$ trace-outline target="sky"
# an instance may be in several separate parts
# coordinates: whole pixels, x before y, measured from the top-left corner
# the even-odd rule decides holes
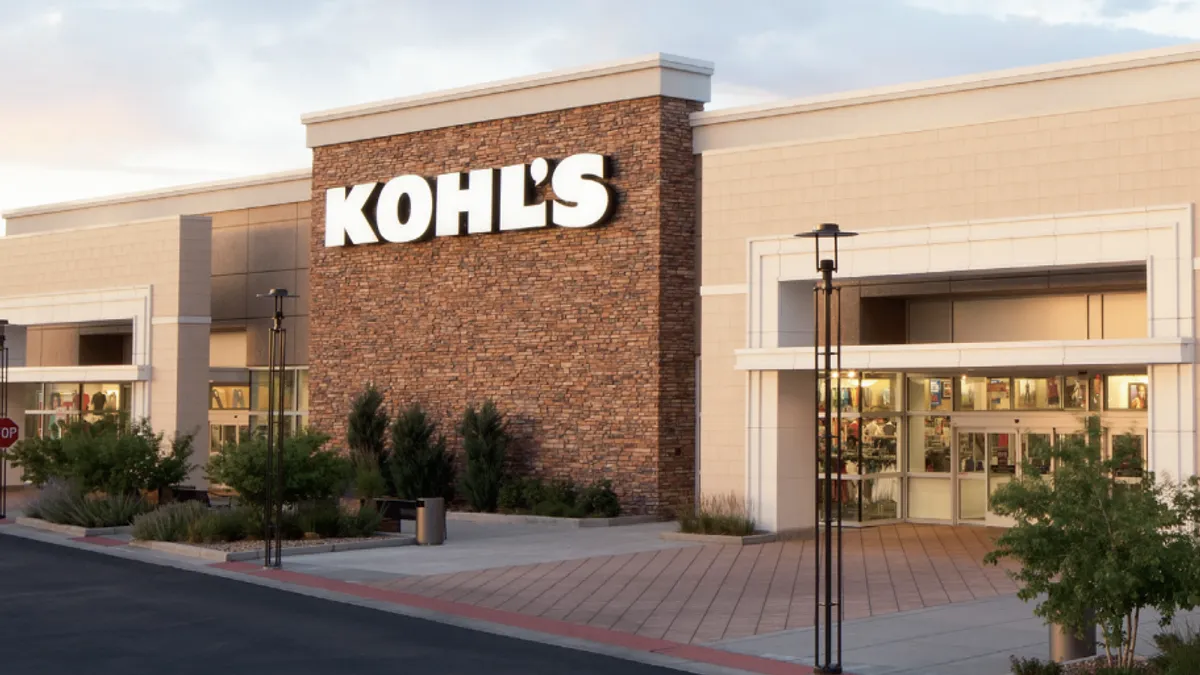
[[[0,212],[19,207],[306,167],[311,162],[299,117],[304,113],[664,51],[715,62],[712,109],[1200,41],[1200,0],[657,0],[43,0],[0,0]]]

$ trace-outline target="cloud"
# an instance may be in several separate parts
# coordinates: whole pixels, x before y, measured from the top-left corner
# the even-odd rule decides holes
[[[302,113],[660,51],[715,61],[713,108],[1134,50],[1175,43],[1199,26],[1194,2],[1139,0],[821,0],[731,3],[726,0],[609,0],[601,4],[545,0],[509,3],[479,0],[65,0],[50,6],[40,0],[5,0],[0,7],[0,149],[0,209],[101,194],[108,188],[123,190],[293,168],[309,162],[299,118]]]

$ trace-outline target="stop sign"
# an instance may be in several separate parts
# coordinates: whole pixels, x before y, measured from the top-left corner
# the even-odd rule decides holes
[[[18,439],[19,431],[18,426],[11,418],[0,418],[0,449],[6,449],[12,446]]]

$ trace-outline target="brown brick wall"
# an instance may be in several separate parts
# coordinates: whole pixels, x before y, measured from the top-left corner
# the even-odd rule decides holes
[[[417,400],[439,419],[454,448],[461,444],[452,430],[466,404],[492,397],[508,415],[518,443],[513,464],[519,471],[584,483],[610,477],[628,510],[655,512],[692,497],[694,468],[695,250],[695,180],[688,114],[700,104],[654,97],[315,148],[311,268],[310,407],[312,424],[343,440],[348,401],[370,381],[386,394],[391,411]],[[527,162],[539,156],[556,159],[580,152],[598,152],[611,156],[617,205],[609,224],[586,230],[555,229],[442,238],[415,244],[383,244],[326,249],[323,244],[324,189],[384,179],[407,173],[426,175]]]

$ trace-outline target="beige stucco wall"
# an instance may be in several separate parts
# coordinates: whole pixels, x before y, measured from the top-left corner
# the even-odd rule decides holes
[[[149,330],[149,357],[135,348],[134,365],[150,365],[150,381],[135,385],[135,397],[147,398],[149,405],[135,402],[134,411],[147,413],[154,427],[170,436],[180,433],[196,433],[194,461],[202,464],[208,455],[207,388],[209,349],[210,272],[212,251],[211,220],[203,216],[187,216],[72,230],[0,237],[0,297],[15,325],[61,324],[94,319],[133,319],[135,335]],[[107,311],[106,292],[117,298],[131,289],[143,289],[150,302],[113,302]],[[71,303],[82,295],[95,298],[82,310]]]
[[[747,237],[790,235],[831,220],[851,230],[1189,203],[1200,201],[1200,97],[968,124],[994,116],[1004,94],[1031,102],[1033,97],[1017,85],[943,97],[941,111],[933,101],[867,104],[794,116],[787,122],[746,121],[745,139],[771,140],[771,146],[707,152],[702,157],[702,288],[734,289],[747,283]],[[703,296],[701,462],[703,491],[745,483],[745,442],[732,432],[743,427],[746,374],[732,369],[732,349],[745,347],[745,295]],[[930,118],[951,121],[956,125],[887,134],[899,122],[865,124],[863,120],[888,120],[887,105],[899,116],[920,109],[939,112]],[[742,134],[732,122],[719,132],[698,130],[698,150],[706,144],[727,146]],[[1150,99],[1170,96],[1146,93],[1147,81],[1167,86],[1174,78],[1166,67],[1161,71],[1141,69],[1143,85],[1134,89]],[[1073,86],[1062,85],[1055,108],[1070,106]],[[858,137],[822,138],[854,132]],[[1000,106],[1005,113],[1022,106]]]

